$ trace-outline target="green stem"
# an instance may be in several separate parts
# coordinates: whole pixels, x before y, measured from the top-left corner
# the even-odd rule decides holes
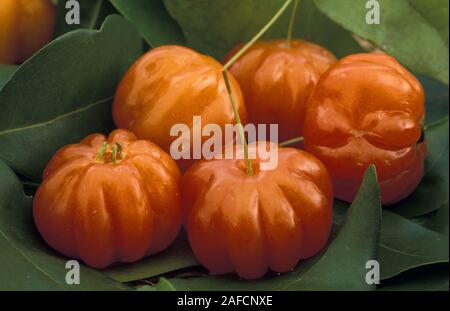
[[[233,110],[234,114],[235,122],[238,128],[240,139],[243,144],[244,148],[244,153],[246,168],[246,174],[250,176],[254,174],[253,167],[251,162],[249,158],[248,145],[246,140],[243,126],[240,117],[235,101],[234,97],[228,77],[227,71],[225,70],[224,69],[223,74],[224,80]]]
[[[228,70],[232,65],[238,59],[257,41],[258,41],[265,32],[270,29],[270,28],[278,19],[285,11],[289,6],[293,0],[287,0],[274,16],[271,19],[257,34],[253,39],[252,39],[229,60],[224,66],[224,70]]]
[[[120,143],[116,143],[117,147],[117,155],[120,156],[121,161],[122,160],[124,160],[124,157],[122,152],[123,150],[122,145]]]
[[[104,155],[108,147],[108,143],[106,142],[105,141],[102,145],[102,146],[99,150],[96,157],[96,160],[99,161],[103,162],[104,160]]]
[[[297,138],[296,138],[283,142],[279,144],[280,146],[285,147],[298,143],[304,141],[304,137],[299,137]]]
[[[117,144],[113,144],[112,149],[112,160],[113,164],[115,164],[117,160],[117,156],[118,150]]]
[[[248,144],[246,140],[243,126],[237,108],[228,77],[227,71],[235,62],[238,59],[244,54],[246,53],[249,48],[262,37],[287,9],[293,0],[286,0],[282,6],[263,28],[242,48],[224,65],[223,74],[226,86],[233,110],[234,114],[235,122],[238,127],[239,136],[241,141],[243,142],[246,167],[246,174],[250,176],[254,174],[253,167],[249,157]],[[298,5],[297,2],[294,10],[295,12]]]
[[[295,22],[296,13],[297,13],[300,0],[295,0],[294,3],[294,5],[292,10],[289,24],[288,28],[287,39],[286,44],[289,49],[291,46],[292,39],[293,35],[293,30]]]
[[[122,150],[122,145],[119,143],[115,143],[112,147],[112,162],[115,164],[117,161],[118,155],[123,161]]]

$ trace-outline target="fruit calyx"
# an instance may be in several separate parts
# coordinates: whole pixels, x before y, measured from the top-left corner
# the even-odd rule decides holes
[[[125,159],[125,155],[123,151],[122,145],[120,143],[116,142],[111,145],[106,142],[104,142],[98,152],[95,159],[97,163],[110,164],[115,164],[119,163]]]

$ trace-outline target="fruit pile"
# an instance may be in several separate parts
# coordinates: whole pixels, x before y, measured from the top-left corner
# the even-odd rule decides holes
[[[221,62],[183,46],[169,45],[152,49],[134,63],[118,85],[112,109],[116,129],[108,137],[93,133],[79,143],[63,147],[53,156],[43,173],[43,181],[34,198],[33,212],[36,225],[44,240],[59,253],[71,258],[80,258],[89,266],[101,269],[120,262],[133,262],[161,251],[173,243],[181,227],[186,229],[191,247],[198,261],[213,274],[236,273],[244,279],[259,279],[268,271],[287,272],[303,259],[314,256],[325,247],[331,233],[334,197],[352,203],[369,165],[376,165],[383,205],[391,205],[410,195],[423,177],[427,147],[423,132],[425,97],[421,83],[393,57],[379,53],[354,54],[338,60],[331,52],[316,44],[289,38],[238,46]],[[169,155],[175,138],[170,131],[175,124],[185,124],[193,128],[193,119],[199,116],[204,124],[213,124],[223,130],[228,125],[238,125],[241,143],[237,143],[237,137],[223,138],[223,144],[234,144],[232,160],[219,157],[197,160],[175,160]],[[48,31],[35,36],[37,42],[29,42],[17,31],[15,38],[6,38],[0,33],[0,61],[5,64],[22,62],[49,39]],[[247,124],[279,124],[279,142],[297,140],[296,148],[268,141],[246,141],[243,127]],[[260,170],[259,165],[266,160],[259,157],[250,160],[249,154],[259,154],[258,149],[276,147],[278,162],[274,170]],[[2,19],[0,31],[21,23],[18,18]],[[25,1],[7,1],[0,4],[6,6],[25,6]],[[194,149],[194,139],[190,139],[190,149]],[[53,29],[51,24],[39,28]],[[43,14],[55,14],[50,9]]]

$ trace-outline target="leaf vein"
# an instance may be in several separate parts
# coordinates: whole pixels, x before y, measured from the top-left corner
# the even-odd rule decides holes
[[[2,135],[11,134],[17,132],[28,130],[36,128],[43,127],[49,125],[58,121],[69,117],[76,114],[81,113],[94,107],[102,104],[112,99],[113,98],[112,96],[98,101],[86,106],[64,114],[57,116],[54,118],[50,120],[34,124],[21,127],[8,129],[1,131],[0,132],[0,136]]]

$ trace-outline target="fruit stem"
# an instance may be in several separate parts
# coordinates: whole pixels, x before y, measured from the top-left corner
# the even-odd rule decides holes
[[[296,14],[298,10],[300,0],[295,0],[291,14],[290,21],[289,23],[287,37],[286,45],[289,49],[291,46],[291,45],[293,34],[293,29],[294,27]]]
[[[270,28],[278,19],[285,11],[289,6],[293,0],[287,0],[283,5],[277,12],[270,20],[256,35],[253,39],[252,39],[242,48],[224,65],[224,70],[228,70],[234,63],[234,62],[242,56],[256,41],[258,41],[265,32],[270,29]]]
[[[115,164],[117,160],[117,156],[118,148],[116,144],[113,144],[112,149],[112,163]]]
[[[112,162],[115,164],[117,161],[117,157],[120,156],[122,160],[122,145],[119,143],[115,143],[112,147]]]
[[[109,146],[107,142],[104,142],[98,152],[96,158],[97,161],[102,162],[104,161],[104,155]]]
[[[279,144],[282,147],[286,147],[300,142],[304,141],[304,137],[299,137],[297,138],[296,138],[283,142]]]
[[[244,130],[240,117],[231,88],[230,81],[229,83],[228,75],[226,70],[224,70],[223,73],[224,80],[233,110],[234,114],[235,122],[238,128],[240,139],[243,144],[244,149],[244,153],[246,168],[246,174],[250,176],[254,174],[253,167],[251,162],[249,158],[248,146],[244,131]]]

